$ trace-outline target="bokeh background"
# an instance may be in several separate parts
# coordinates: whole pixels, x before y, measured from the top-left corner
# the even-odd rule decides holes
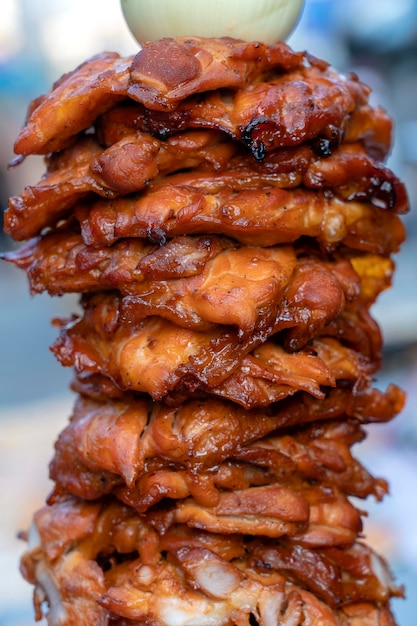
[[[367,440],[354,451],[374,473],[389,478],[392,493],[381,503],[367,503],[368,517],[365,523],[366,539],[388,557],[398,582],[407,586],[407,600],[396,600],[393,605],[399,626],[415,626],[417,611],[417,418],[417,0],[307,0],[303,16],[289,42],[295,49],[305,49],[329,61],[340,71],[353,70],[373,88],[372,101],[385,107],[393,117],[395,125],[395,145],[388,164],[407,183],[412,209],[406,219],[408,240],[397,257],[397,270],[393,288],[381,296],[373,311],[382,326],[385,340],[384,367],[376,382],[384,389],[389,382],[400,384],[409,394],[404,412],[390,424],[371,428]],[[0,626],[34,626],[31,598],[32,589],[18,574],[18,560],[25,546],[17,537],[18,531],[28,527],[33,511],[41,506],[50,488],[47,467],[52,454],[54,440],[70,415],[73,399],[68,389],[71,373],[57,364],[47,348],[56,336],[49,320],[75,310],[78,302],[72,296],[52,299],[47,296],[29,297],[25,275],[0,261]],[[13,142],[23,122],[29,101],[46,90],[63,73],[72,69],[87,57],[106,49],[129,55],[138,48],[122,17],[119,0],[1,0],[0,41],[0,216],[7,203],[7,197],[20,193],[25,185],[36,182],[43,172],[42,160],[32,156],[17,168],[7,168],[13,156]],[[14,245],[4,234],[0,234],[0,250],[10,249]]]

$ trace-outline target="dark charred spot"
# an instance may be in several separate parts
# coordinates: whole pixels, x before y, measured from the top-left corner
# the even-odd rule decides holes
[[[147,238],[150,242],[158,245],[161,246],[165,245],[167,240],[166,233],[161,229],[157,228],[155,229],[149,229],[146,233]]]
[[[339,146],[343,139],[343,131],[331,125],[325,130],[325,133],[312,142],[312,148],[315,153],[319,156],[324,158],[331,156],[333,151]]]
[[[265,143],[253,136],[260,132],[260,127],[270,125],[270,119],[263,117],[256,117],[246,126],[239,129],[241,134],[241,141],[248,146],[256,160],[259,162],[263,161],[267,152]]]

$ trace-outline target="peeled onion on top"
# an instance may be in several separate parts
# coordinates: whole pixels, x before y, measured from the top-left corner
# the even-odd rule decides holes
[[[272,44],[286,39],[295,27],[302,11],[304,0],[121,0],[122,10],[129,28],[136,39],[140,44],[165,37],[195,36],[200,37],[231,37],[248,41],[261,41],[267,44]]]

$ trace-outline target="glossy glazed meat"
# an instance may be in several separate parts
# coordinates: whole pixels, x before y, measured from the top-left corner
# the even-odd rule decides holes
[[[125,136],[105,150],[89,135],[70,148],[49,159],[47,175],[37,184],[26,188],[21,195],[10,199],[5,224],[7,231],[19,240],[39,234],[45,227],[55,225],[62,217],[69,216],[80,202],[92,200],[92,193],[110,199],[167,182],[171,184],[189,184],[207,192],[217,192],[223,185],[237,190],[271,188],[292,188],[302,185],[311,189],[325,189],[343,200],[369,201],[376,206],[397,213],[405,213],[408,209],[408,199],[403,185],[387,167],[369,157],[360,144],[342,145],[326,158],[316,156],[312,149],[305,146],[270,152],[260,164],[249,154],[238,150],[235,142],[225,140],[219,133],[201,130],[179,133],[163,141],[139,131]]]
[[[347,550],[298,548],[292,544],[266,540],[243,540],[236,535],[224,536],[174,525],[162,537],[154,530],[151,519],[138,517],[132,509],[112,501],[98,506],[74,499],[67,499],[38,511],[32,531],[32,546],[22,563],[26,576],[36,584],[35,596],[39,615],[44,594],[54,599],[50,614],[71,626],[94,623],[106,625],[115,620],[119,624],[137,624],[152,617],[152,623],[163,626],[185,623],[197,618],[199,623],[238,626],[255,621],[260,626],[268,626],[280,620],[281,624],[303,626],[358,626],[364,618],[373,626],[390,626],[395,623],[387,605],[388,596],[401,594],[401,590],[395,587],[385,562],[359,542]]]
[[[110,245],[121,238],[130,237],[148,238],[157,243],[163,243],[169,238],[186,234],[222,234],[233,238],[246,245],[270,246],[285,243],[292,243],[302,237],[314,238],[323,249],[333,249],[342,244],[357,250],[364,250],[379,254],[388,254],[397,250],[404,239],[404,228],[399,216],[364,202],[345,201],[303,188],[289,190],[277,188],[236,190],[224,185],[219,191],[200,189],[193,179],[173,185],[169,183],[158,186],[139,196],[127,196],[108,201],[99,200],[76,209],[75,215],[81,226],[82,235],[86,244],[95,246]]]
[[[370,103],[370,89],[353,74],[343,76],[323,61],[280,44],[186,37],[145,43],[138,54],[124,59],[112,52],[96,56],[58,80],[47,93],[33,101],[15,145],[15,166],[31,154],[44,154],[45,176],[11,199],[5,217],[5,231],[22,244],[1,257],[26,272],[31,293],[80,294],[81,312],[54,321],[59,334],[51,349],[61,364],[75,369],[71,387],[77,398],[69,423],[57,437],[49,474],[54,484],[45,506],[35,514],[21,566],[24,577],[34,586],[35,616],[52,626],[395,626],[389,599],[403,594],[393,581],[385,561],[363,543],[362,511],[351,497],[383,499],[389,488],[386,479],[373,476],[354,454],[354,445],[363,440],[370,424],[390,421],[404,408],[405,394],[393,384],[384,391],[373,385],[384,352],[381,332],[369,309],[392,283],[395,254],[406,236],[401,216],[409,210],[405,186],[384,163],[392,144],[392,121],[383,109]]]
[[[200,503],[216,502],[222,489],[248,488],[252,485],[266,485],[277,481],[291,485],[295,479],[337,486],[344,493],[361,497],[373,495],[380,500],[387,491],[385,480],[372,477],[352,455],[350,447],[364,438],[364,432],[357,422],[340,420],[285,431],[285,408],[274,415],[257,411],[246,412],[233,404],[219,400],[187,401],[174,409],[145,400],[100,402],[79,398],[70,423],[58,438],[50,470],[58,492],[67,492],[88,500],[98,498],[111,492],[118,493],[116,487],[126,484],[137,505],[147,506],[163,497],[174,497],[174,489],[180,498],[191,494]]]

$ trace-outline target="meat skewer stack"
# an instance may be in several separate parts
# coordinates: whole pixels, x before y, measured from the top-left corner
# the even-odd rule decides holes
[[[394,625],[389,598],[403,593],[394,584],[385,561],[363,542],[361,513],[350,497],[382,499],[388,488],[385,479],[373,477],[352,454],[352,446],[364,438],[364,425],[391,420],[402,408],[403,392],[393,385],[383,392],[372,385],[381,364],[381,334],[369,311],[378,294],[390,285],[394,266],[392,258],[405,237],[400,215],[409,209],[403,185],[383,163],[391,143],[391,121],[382,109],[369,105],[369,89],[354,76],[341,76],[321,60],[291,50],[286,44],[267,45],[230,39],[176,38],[149,43],[133,58],[103,53],[61,78],[49,93],[33,102],[15,146],[17,155],[45,154],[47,171],[41,181],[11,200],[5,217],[6,231],[24,245],[4,257],[27,272],[32,293],[81,293],[82,312],[55,322],[61,332],[51,349],[62,364],[74,368],[75,409],[69,423],[57,440],[50,470],[55,486],[46,506],[36,513],[22,561],[23,576],[35,586],[36,617],[46,614],[49,625],[335,625]]]

